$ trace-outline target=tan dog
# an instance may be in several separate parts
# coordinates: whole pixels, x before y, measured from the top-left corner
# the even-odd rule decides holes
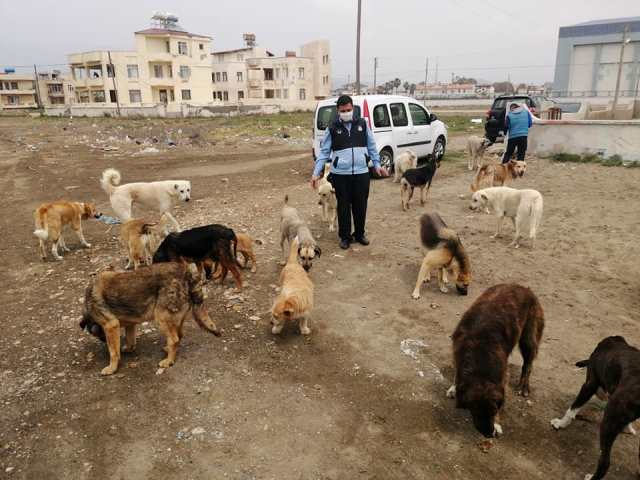
[[[480,164],[486,150],[491,144],[490,140],[485,137],[471,136],[467,139],[468,166],[468,170],[472,171],[476,169]]]
[[[523,177],[526,171],[527,165],[525,161],[515,160],[511,160],[505,164],[499,163],[493,163],[481,166],[478,170],[470,187],[472,192],[477,192],[480,188],[496,186],[508,186],[515,179]]]
[[[283,260],[280,265],[286,265],[287,254],[285,248],[285,242],[288,241],[290,246],[294,238],[298,237],[299,246],[298,249],[298,257],[304,269],[308,271],[312,267],[313,259],[321,256],[321,248],[317,245],[309,228],[299,215],[297,209],[288,205],[288,195],[285,195],[284,206],[281,213],[281,234],[280,245],[282,250]]]
[[[125,268],[129,270],[132,266],[135,270],[142,264],[151,265],[153,255],[162,241],[170,232],[169,224],[172,223],[167,216],[163,214],[159,223],[151,223],[144,219],[132,219],[123,223],[120,229],[120,240],[121,244],[127,251],[127,264]]]
[[[335,190],[332,185],[327,179],[330,170],[331,164],[327,163],[325,166],[323,178],[319,179],[318,187],[319,203],[322,207],[322,222],[329,222],[329,231],[331,232],[335,231],[335,225],[337,217],[337,200],[335,194]]]
[[[418,157],[414,152],[410,150],[406,150],[398,155],[394,158],[394,176],[393,183],[399,183],[404,172],[412,168],[417,168],[417,163]]]
[[[314,297],[314,286],[306,271],[297,261],[297,254],[299,246],[297,236],[290,243],[290,250],[287,262],[280,275],[281,290],[272,307],[272,334],[279,334],[283,330],[285,322],[298,320],[300,333],[307,336],[312,332],[308,325],[308,317],[313,309]]]
[[[257,269],[257,263],[253,247],[253,243],[260,245],[263,241],[256,239],[252,239],[248,234],[242,233],[236,233],[237,244],[236,248],[236,252],[241,254],[244,260],[243,268],[247,268],[250,262],[251,264],[251,273],[256,273]],[[216,280],[220,279],[222,275],[222,267],[219,262],[215,262],[215,271],[212,277]],[[210,268],[213,266],[213,262],[209,262],[205,261],[205,268]]]
[[[162,369],[174,364],[179,343],[183,336],[183,323],[186,318],[191,317],[200,327],[217,336],[221,334],[209,316],[204,302],[205,296],[201,278],[194,264],[170,262],[154,265],[127,272],[102,271],[87,289],[85,295],[84,314],[80,326],[87,329],[94,335],[105,339],[109,352],[110,364],[101,371],[101,375],[111,375],[117,371],[120,358],[120,329],[123,325],[126,334],[123,352],[130,352],[135,349],[137,324],[147,321],[155,321],[161,332],[166,338],[166,358],[158,363]]]
[[[98,217],[93,203],[72,202],[62,200],[54,202],[46,203],[39,206],[34,213],[35,223],[35,229],[34,234],[39,240],[40,257],[46,261],[46,256],[45,242],[49,239],[52,243],[51,252],[56,260],[63,260],[58,251],[59,246],[64,251],[70,251],[66,246],[63,235],[63,229],[65,225],[70,225],[78,237],[82,246],[88,248],[92,246],[85,240],[83,235],[81,221],[83,219]]]

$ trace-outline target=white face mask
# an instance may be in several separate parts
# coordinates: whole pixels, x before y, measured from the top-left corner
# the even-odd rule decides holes
[[[339,116],[341,121],[344,122],[351,122],[353,118],[353,111],[350,111],[346,112],[339,112]]]

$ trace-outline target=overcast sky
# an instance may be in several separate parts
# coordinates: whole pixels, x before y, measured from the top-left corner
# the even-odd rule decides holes
[[[429,82],[434,81],[437,62],[439,80],[450,80],[452,73],[494,81],[510,78],[514,82],[543,82],[552,80],[559,27],[589,20],[640,15],[640,0],[476,0],[363,0],[362,81],[370,84],[373,79],[373,57],[379,57],[378,83],[397,77],[416,82],[424,79],[425,59],[429,57]],[[280,56],[287,49],[296,49],[304,42],[324,37],[331,41],[334,85],[355,78],[355,33],[357,0],[260,0],[248,1],[182,0],[112,0],[101,2],[90,0],[0,0],[0,66],[64,64],[68,53],[102,49],[124,50],[133,49],[133,31],[148,27],[153,10],[170,11],[178,16],[183,27],[192,32],[213,36],[213,50],[235,48],[242,45],[242,32],[256,33],[258,42]]]

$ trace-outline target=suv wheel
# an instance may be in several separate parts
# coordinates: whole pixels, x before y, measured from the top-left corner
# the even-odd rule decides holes
[[[446,146],[444,137],[440,136],[437,140],[434,146],[433,151],[433,155],[438,162],[441,161],[445,154]]]
[[[381,167],[385,168],[390,173],[392,173],[394,168],[393,159],[393,152],[388,148],[384,148],[380,153],[380,161]]]

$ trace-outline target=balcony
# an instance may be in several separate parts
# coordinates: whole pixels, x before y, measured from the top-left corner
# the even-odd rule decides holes
[[[249,87],[252,88],[261,88],[263,84],[264,83],[260,80],[254,79],[250,79],[248,82]]]
[[[48,91],[48,95],[51,97],[64,97],[64,91]]]
[[[170,63],[178,56],[168,52],[147,52],[146,57],[147,62],[163,63]]]
[[[161,78],[151,77],[148,82],[150,86],[155,87],[173,87],[174,85],[174,78],[170,77],[163,77]]]
[[[247,64],[249,68],[259,68],[260,64],[260,59],[254,58],[249,58],[251,59],[247,59]]]

